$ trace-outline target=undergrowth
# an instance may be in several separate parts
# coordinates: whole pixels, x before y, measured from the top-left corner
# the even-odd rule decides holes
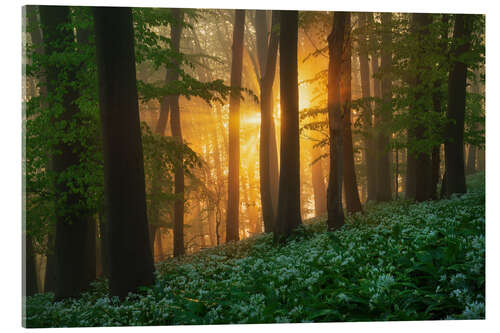
[[[53,302],[53,294],[40,294],[26,299],[26,323],[28,327],[160,325],[195,324],[305,322],[456,319],[480,319],[485,317],[485,219],[484,174],[477,174],[467,180],[471,186],[467,194],[443,200],[418,203],[400,200],[384,204],[370,205],[363,214],[350,215],[343,229],[333,233],[326,231],[324,218],[309,221],[296,231],[285,245],[274,246],[270,234],[259,235],[243,241],[232,243],[178,259],[170,259],[157,265],[155,286],[141,289],[140,294],[131,294],[122,302],[109,296],[105,282],[95,283],[92,291],[75,300]]]

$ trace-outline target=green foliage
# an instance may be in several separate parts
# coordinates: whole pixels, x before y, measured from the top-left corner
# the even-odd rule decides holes
[[[73,39],[68,39],[51,54],[44,54],[47,44],[37,45],[32,43],[27,46],[27,57],[31,58],[31,62],[26,69],[26,75],[37,82],[37,95],[30,97],[26,103],[25,125],[26,143],[24,166],[26,181],[26,229],[36,242],[37,251],[44,251],[44,237],[54,228],[54,220],[57,215],[64,216],[70,210],[82,212],[96,212],[100,207],[102,201],[103,183],[103,166],[100,139],[100,124],[97,97],[97,76],[93,35],[87,43],[79,43]],[[78,150],[79,163],[57,174],[51,168],[52,159],[60,153],[61,145],[70,145]],[[71,11],[72,24],[60,27],[71,35],[74,30],[88,29],[92,30],[92,22],[89,8],[79,7]],[[63,96],[69,88],[78,90],[79,95],[75,103],[79,111],[70,120],[62,116],[65,111],[62,105]],[[55,65],[59,72],[56,82],[51,84],[57,89],[49,92],[47,88],[47,79],[44,68]],[[66,196],[77,194],[84,200],[71,206],[66,203]],[[65,195],[55,192],[55,183],[67,185],[68,191]],[[40,28],[36,21],[30,18],[27,25],[28,32]],[[75,73],[76,77],[72,77],[69,73]]]
[[[153,133],[146,123],[141,123],[145,175],[147,208],[148,212],[148,221],[150,225],[172,228],[171,218],[173,207],[173,203],[178,197],[173,192],[173,176],[176,168],[182,167],[186,175],[192,176],[195,169],[201,168],[202,162],[195,152],[185,143],[180,143],[174,138]]]
[[[467,194],[444,200],[414,204],[405,200],[367,207],[364,214],[351,215],[342,229],[336,233],[327,232],[322,218],[305,225],[287,244],[277,247],[272,245],[272,234],[261,235],[239,242],[234,242],[190,256],[168,260],[158,265],[156,285],[130,296],[122,302],[102,294],[104,288],[96,285],[96,290],[76,300],[53,302],[52,295],[37,295],[27,299],[27,323],[29,327],[153,325],[299,322],[455,319],[476,319],[485,317],[485,243],[484,174],[477,174],[467,183],[474,185]]]

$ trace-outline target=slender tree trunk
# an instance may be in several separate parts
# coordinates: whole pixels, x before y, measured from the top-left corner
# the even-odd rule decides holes
[[[377,201],[389,201],[392,199],[391,190],[391,170],[389,144],[390,133],[385,128],[392,118],[392,78],[391,74],[392,66],[392,34],[391,30],[392,22],[392,13],[382,13],[382,26],[384,30],[382,33],[381,58],[381,68],[383,75],[381,82],[382,100],[382,106],[376,114],[375,121],[378,128],[378,134],[376,140],[378,157],[376,166],[377,174]]]
[[[315,215],[318,216],[324,215],[327,211],[326,203],[326,190],[325,186],[323,170],[322,165],[322,159],[320,159],[321,153],[320,149],[317,146],[315,149],[313,144],[312,147],[312,155],[313,159],[312,170],[312,183],[314,196],[315,208]]]
[[[351,52],[352,47],[351,34],[351,14],[346,12],[346,25],[344,47],[344,52],[342,60],[340,90],[342,107],[344,115],[343,116],[343,159],[344,165],[343,169],[344,189],[346,204],[346,208],[349,213],[354,213],[362,210],[357,184],[355,169],[353,147],[351,125]]]
[[[275,76],[277,55],[279,40],[279,36],[276,31],[272,31],[266,57],[267,61],[261,83],[261,106],[260,149],[260,183],[262,212],[265,232],[271,232],[273,229],[273,224],[277,207],[276,203],[277,181],[279,177],[276,149],[276,144],[274,128],[274,122],[272,113],[273,103],[272,88]],[[272,26],[279,24],[279,11],[273,11],[273,21]]]
[[[473,17],[470,15],[458,14],[456,16],[453,37],[453,44],[452,55],[454,60],[449,74],[448,91],[448,104],[447,117],[449,121],[446,130],[445,155],[446,174],[446,190],[445,195],[448,196],[454,193],[466,193],[463,144],[464,130],[466,87],[467,64],[460,61],[461,56],[470,50],[470,37]]]
[[[298,37],[298,11],[280,11],[280,37],[279,46],[281,55],[288,55],[280,57],[281,134],[280,159],[281,169],[279,183],[279,189],[278,210],[273,231],[275,241],[284,241],[296,227],[302,224],[300,208],[300,147],[299,142],[298,83],[297,49]]]
[[[107,235],[106,228],[106,223],[104,219],[104,209],[101,209],[98,213],[99,223],[100,245],[101,252],[99,254],[101,259],[102,267],[102,273],[105,278],[109,279],[109,252],[110,254]]]
[[[474,145],[469,145],[469,146],[466,169],[466,174],[472,174],[476,172],[477,171],[476,166],[477,152],[478,148]],[[479,85],[480,75],[478,70],[475,70],[474,73],[475,78],[473,82],[471,84],[471,93],[476,94],[480,94],[480,87]],[[479,130],[479,123],[474,123],[473,126],[474,130]]]
[[[415,95],[412,110],[416,123],[415,127],[412,131],[413,137],[411,138],[417,142],[412,144],[412,147],[426,139],[426,134],[427,126],[420,121],[424,114],[430,112],[425,103],[426,97],[431,97],[425,89],[426,85],[424,81],[427,73],[431,70],[421,59],[419,55],[415,54],[411,60],[416,69],[416,74],[411,80],[413,90]],[[415,185],[415,199],[418,201],[424,201],[431,198],[431,189],[432,171],[431,154],[425,151],[412,149],[411,155],[415,158],[414,165],[413,174]],[[413,13],[412,18],[411,29],[418,46],[425,50],[425,40],[429,33],[429,27],[432,22],[432,18],[431,14]]]
[[[475,161],[476,163],[476,146],[472,145],[469,145],[467,161],[467,165],[466,174],[472,174],[476,172]]]
[[[38,275],[37,273],[35,259],[35,253],[33,245],[33,241],[31,237],[25,234],[23,238],[23,287],[23,296],[32,296],[39,292],[37,284]]]
[[[239,196],[239,179],[240,157],[239,135],[240,127],[240,94],[233,91],[230,97],[229,126],[229,153],[228,186],[228,200],[226,226],[226,242],[239,240],[239,207],[240,203]],[[245,10],[236,10],[233,35],[232,57],[231,78],[231,87],[241,87],[244,30],[245,14]]]
[[[88,265],[87,267],[88,281],[94,281],[97,276],[96,267],[97,269],[96,256],[97,250],[96,241],[97,235],[96,231],[97,224],[96,226],[96,221],[94,216],[90,216],[88,219],[88,232],[87,236],[88,238],[86,244],[86,248],[88,259],[87,258]]]
[[[185,253],[184,242],[184,190],[185,186],[184,181],[184,173],[183,166],[181,165],[175,168],[174,183],[174,192],[177,197],[174,203],[174,256],[182,255]],[[180,143],[184,142],[183,141],[181,126],[179,103],[179,95],[173,95],[168,97],[169,108],[171,115],[171,126],[172,136]],[[181,35],[182,23],[172,25],[172,37],[173,47],[176,47],[178,51]],[[178,22],[183,22],[183,12],[179,9],[173,9],[172,11],[174,16]],[[172,81],[178,80],[178,72],[174,71],[172,74]],[[182,155],[178,157],[182,160]]]
[[[151,285],[154,281],[154,266],[149,240],[145,193],[144,168],[139,117],[134,48],[134,38],[131,9],[124,7],[93,7],[96,39],[97,62],[99,81],[99,100],[103,141],[105,201],[107,212],[106,218],[109,246],[109,282],[111,295],[123,298],[130,292],[135,292],[139,286]]]
[[[345,41],[344,41],[346,26],[347,13],[343,12],[334,12],[332,33],[328,36],[329,56],[328,79],[328,105],[329,123],[330,145],[330,166],[327,199],[328,218],[327,223],[329,231],[336,230],[344,225],[344,215],[342,205],[343,162],[342,158],[343,154],[343,124],[340,88],[341,74],[341,62]]]
[[[371,103],[364,103],[363,112],[363,121],[366,134],[364,136],[365,162],[367,182],[367,201],[375,200],[376,196],[376,150],[373,132],[373,120],[372,122],[373,113]],[[359,45],[360,50],[359,53],[360,71],[361,83],[362,97],[367,99],[371,97],[370,80],[370,74],[368,54],[368,47],[366,37],[366,35],[360,36]],[[367,19],[367,13],[359,13],[359,22],[360,28],[364,30],[365,35],[368,31],[366,27]]]

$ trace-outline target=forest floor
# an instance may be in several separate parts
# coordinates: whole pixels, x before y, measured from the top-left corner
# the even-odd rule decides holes
[[[155,285],[121,302],[107,295],[108,291],[105,282],[95,282],[92,291],[75,300],[53,303],[53,294],[40,294],[26,299],[26,326],[31,327],[163,325],[194,324],[360,321],[464,319],[480,319],[485,317],[485,187],[484,172],[468,177],[468,194],[444,200],[416,203],[400,200],[388,203],[367,205],[364,213],[348,216],[346,225],[339,231],[332,233],[326,231],[325,217],[308,220],[285,245],[274,246],[270,233],[204,251],[178,259],[169,259],[157,265],[157,280]]]

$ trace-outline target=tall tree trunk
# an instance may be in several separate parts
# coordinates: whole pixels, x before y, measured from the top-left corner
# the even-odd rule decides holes
[[[174,247],[173,252],[174,256],[182,255],[185,253],[184,240],[184,190],[185,186],[184,181],[184,173],[183,166],[181,165],[175,168],[174,183],[174,192],[177,197],[174,203]],[[183,143],[180,115],[179,102],[179,95],[171,95],[168,99],[171,116],[171,127],[172,135],[179,143]],[[181,35],[183,17],[184,13],[179,9],[172,9],[173,15],[179,23],[172,26],[172,42],[177,44],[173,45],[178,51]],[[178,72],[173,70],[172,77],[172,81],[178,80]],[[182,155],[178,157],[182,160]]]
[[[312,156],[313,160],[312,169],[312,183],[314,196],[315,208],[315,215],[318,216],[324,215],[327,211],[326,202],[326,192],[322,164],[321,153],[320,149],[312,144]]]
[[[429,112],[426,106],[425,101],[429,96],[425,88],[425,74],[431,70],[426,64],[421,61],[421,56],[415,54],[411,61],[416,69],[415,77],[411,79],[415,97],[412,107],[414,115],[413,119],[417,119],[415,127],[412,133],[416,142],[412,146],[426,139],[426,134],[427,126],[420,120],[425,113]],[[430,153],[420,150],[415,150],[410,153],[415,159],[415,168],[412,170],[415,184],[415,199],[418,201],[424,201],[430,199],[431,195],[432,165]],[[429,14],[413,13],[412,18],[411,29],[416,41],[418,48],[425,50],[425,40],[429,33],[429,27],[432,22],[432,16]]]
[[[239,135],[240,127],[240,94],[233,91],[230,96],[229,127],[229,148],[228,191],[228,200],[226,226],[226,242],[239,240],[239,179],[240,157]],[[232,59],[231,72],[231,87],[241,87],[243,51],[244,24],[245,20],[245,10],[236,10],[233,34]]]
[[[97,251],[96,252],[97,247],[96,240],[97,236],[96,227],[97,227],[95,217],[91,215],[88,219],[88,230],[86,246],[87,256],[88,256],[87,263],[88,263],[87,270],[88,281],[93,281],[96,279],[97,275],[96,269],[97,267],[96,257]]]
[[[352,47],[351,34],[351,14],[346,12],[346,27],[344,41],[344,52],[342,60],[340,89],[342,109],[344,114],[343,117],[344,125],[343,134],[343,159],[344,165],[343,169],[344,189],[346,204],[346,208],[349,213],[360,212],[362,209],[358,191],[355,169],[352,137],[351,124],[351,52]]]
[[[87,218],[89,213],[84,210],[78,211],[74,208],[84,199],[81,194],[72,192],[65,180],[58,179],[55,185],[57,204],[65,208],[64,212],[56,211],[56,237],[55,244],[57,260],[56,267],[57,283],[55,293],[58,300],[77,296],[89,287],[89,281],[86,273],[88,262],[86,247],[88,228]],[[40,6],[40,20],[44,37],[44,47],[46,54],[50,55],[63,52],[66,46],[74,40],[73,31],[67,28],[71,24],[69,6]],[[52,162],[54,172],[59,175],[65,172],[70,168],[79,164],[81,149],[77,144],[59,142],[55,147],[60,153],[54,156]],[[62,107],[65,111],[53,121],[62,120],[70,123],[79,111],[75,102],[79,96],[77,89],[67,85],[62,100]],[[53,64],[46,69],[47,77],[47,91],[51,94],[55,94],[57,89],[60,89],[58,82],[59,73],[63,70],[60,65]],[[67,80],[72,83],[76,78],[76,73],[74,69],[63,69],[67,74]]]
[[[55,232],[49,232],[47,240],[46,266],[45,270],[44,285],[44,293],[51,292],[55,293],[56,285],[56,266],[55,243]]]
[[[454,60],[450,69],[448,87],[448,103],[447,118],[449,121],[446,128],[445,156],[446,176],[446,188],[445,195],[448,196],[454,193],[465,193],[466,189],[463,146],[464,128],[466,89],[466,81],[467,67],[466,63],[460,61],[461,57],[470,50],[470,37],[473,17],[470,15],[459,14],[455,16],[452,55]]]
[[[109,253],[110,253],[106,229],[106,224],[104,218],[105,212],[104,214],[104,209],[100,209],[98,213],[99,223],[100,246],[101,251],[99,254],[101,259],[102,267],[102,271],[103,277],[109,279]]]
[[[441,152],[440,154],[442,141],[433,147],[431,155],[431,165],[430,198],[434,200],[438,199],[437,186],[440,180]],[[443,81],[442,79],[437,79],[434,83],[434,91],[432,95],[433,105],[433,111],[439,114],[443,113],[443,104],[446,97],[441,88]],[[440,33],[440,46],[446,53],[448,52],[447,48],[448,32],[448,24],[450,16],[449,14],[442,14],[441,19],[442,29]],[[444,63],[438,63],[438,68],[442,67]]]
[[[273,100],[272,88],[275,76],[277,55],[279,40],[279,34],[275,31],[271,31],[271,35],[267,52],[265,70],[261,82],[261,113],[260,136],[260,157],[260,184],[262,212],[265,232],[272,232],[277,207],[276,202],[276,195],[279,176],[276,148],[276,142],[274,128],[274,122],[272,113],[273,105]],[[279,11],[273,11],[273,27],[279,24]]]
[[[376,166],[377,174],[377,201],[389,201],[392,199],[391,190],[391,170],[389,144],[390,134],[385,128],[392,117],[392,77],[391,73],[392,67],[392,13],[382,13],[381,21],[384,30],[382,33],[381,58],[381,68],[383,75],[381,82],[382,102],[382,106],[376,114],[375,121],[378,128],[378,134],[376,139],[377,149],[377,162]]]
[[[103,142],[105,201],[107,211],[106,226],[109,245],[109,283],[111,295],[123,298],[130,292],[136,292],[138,287],[154,284],[154,269],[152,253],[149,243],[148,225],[146,211],[144,168],[139,117],[134,47],[134,38],[131,9],[124,7],[93,7],[96,41],[96,46],[99,83],[99,101]]]
[[[363,105],[363,123],[365,130],[364,140],[365,160],[367,183],[367,201],[375,200],[376,196],[376,148],[373,133],[373,120],[372,122],[373,112],[371,107],[371,103],[368,102]],[[365,35],[360,36],[359,45],[359,57],[362,97],[365,99],[371,98],[369,61],[368,56],[368,47],[366,38],[367,30],[367,13],[359,13],[359,24]]]
[[[477,152],[478,148],[474,145],[469,145],[469,146],[466,169],[466,174],[472,174],[476,172],[477,171],[476,166]],[[476,69],[474,72],[475,79],[474,80],[471,84],[471,93],[476,94],[480,94],[480,88],[479,84],[480,76],[479,70]],[[475,130],[479,130],[479,123],[474,123],[473,125],[473,129]]]
[[[472,145],[469,145],[468,153],[467,162],[466,174],[470,175],[476,172],[475,164],[476,158],[476,146]]]
[[[344,215],[342,205],[343,162],[343,125],[340,86],[341,76],[341,63],[345,41],[344,40],[346,27],[347,13],[343,12],[335,12],[333,18],[333,27],[328,39],[329,55],[328,78],[328,103],[329,125],[330,149],[330,165],[327,198],[328,219],[327,223],[329,231],[334,231],[344,225]]]
[[[296,227],[302,223],[300,208],[300,148],[299,141],[298,82],[297,50],[298,36],[298,11],[280,11],[280,37],[279,46],[281,55],[288,55],[280,57],[281,134],[280,159],[281,170],[279,181],[279,189],[278,210],[273,231],[275,241],[284,241]]]
[[[23,296],[32,296],[39,292],[37,284],[38,275],[37,273],[35,261],[35,254],[32,237],[28,235],[24,234],[23,241]]]

